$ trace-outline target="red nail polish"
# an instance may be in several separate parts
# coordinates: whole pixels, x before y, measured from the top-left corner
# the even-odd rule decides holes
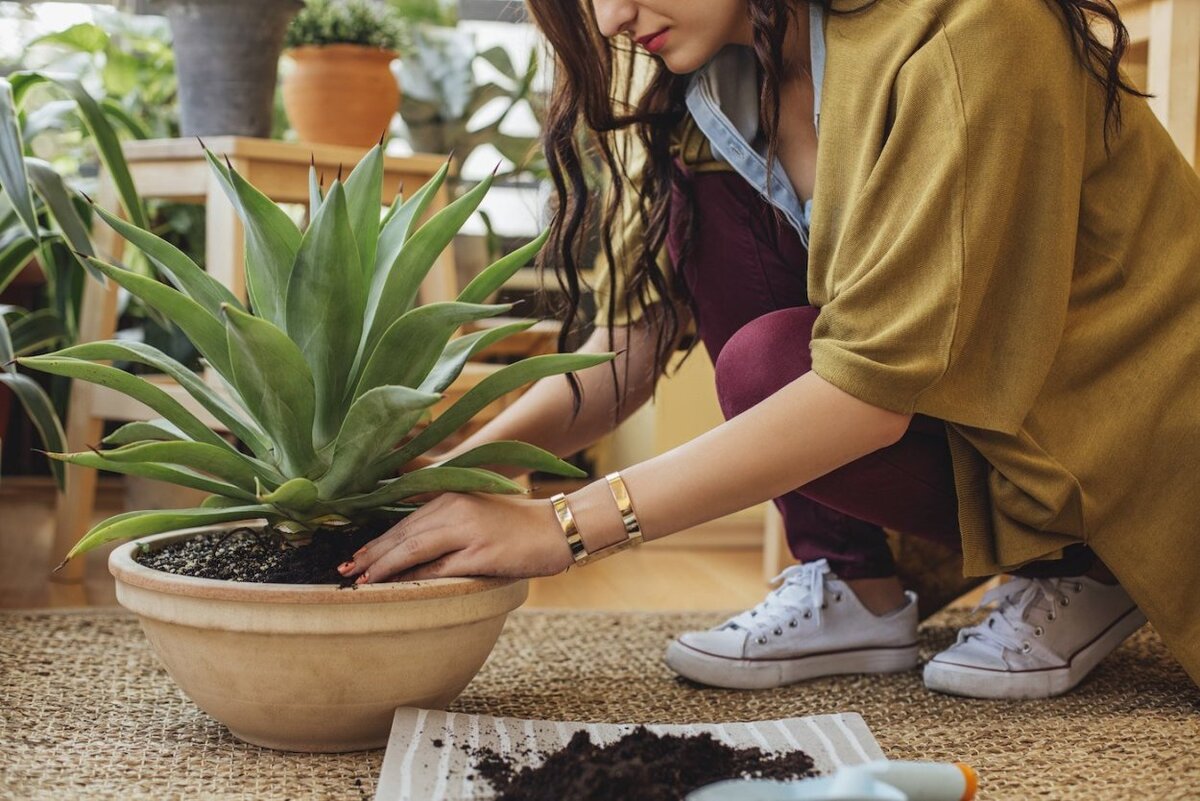
[[[353,569],[354,565],[354,561],[350,560],[343,563],[336,568],[341,573],[346,573]]]
[[[356,584],[363,584],[369,581],[369,573],[364,573],[356,580]]]

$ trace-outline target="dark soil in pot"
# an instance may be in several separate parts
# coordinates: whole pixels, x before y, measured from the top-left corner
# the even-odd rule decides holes
[[[597,801],[637,799],[641,801],[678,801],[696,789],[721,780],[740,778],[796,779],[817,775],[812,758],[801,750],[773,755],[756,748],[733,748],[705,733],[685,736],[656,734],[641,726],[605,747],[593,743],[587,732],[577,732],[564,748],[548,756],[535,768],[487,749],[467,750],[474,760],[478,774],[493,786],[500,801],[561,801]]]
[[[252,583],[354,585],[336,571],[336,566],[348,560],[358,549],[390,528],[394,521],[384,521],[354,528],[318,529],[309,544],[295,546],[275,532],[244,528],[206,533],[156,549],[142,549],[135,553],[135,561],[147,567],[178,575]]]

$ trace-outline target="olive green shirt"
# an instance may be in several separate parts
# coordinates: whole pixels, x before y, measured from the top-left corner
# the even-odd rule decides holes
[[[826,16],[827,59],[810,241],[808,291],[818,315],[811,342],[814,372],[865,402],[901,413],[919,413],[946,420],[958,495],[965,571],[969,576],[1003,572],[1085,541],[1107,563],[1196,682],[1200,682],[1200,606],[1190,594],[1200,583],[1200,252],[1200,180],[1143,99],[1121,93],[1122,126],[1104,149],[1104,89],[1079,62],[1059,11],[1041,0],[882,0],[861,13]]]

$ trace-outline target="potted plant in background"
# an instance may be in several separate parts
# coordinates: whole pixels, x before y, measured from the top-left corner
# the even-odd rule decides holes
[[[474,353],[533,324],[527,320],[455,338],[459,326],[509,310],[483,302],[541,247],[544,236],[488,267],[452,302],[416,305],[417,289],[437,258],[492,185],[488,179],[411,232],[446,177],[447,168],[406,201],[398,198],[381,220],[378,211],[383,155],[376,145],[347,178],[324,193],[312,176],[310,225],[303,234],[283,211],[209,152],[210,166],[241,215],[246,230],[249,309],[178,250],[152,234],[98,208],[96,213],[151,259],[172,287],[88,256],[89,265],[177,322],[224,381],[217,390],[151,346],[121,341],[83,343],[49,355],[18,359],[22,366],[111,386],[159,412],[162,420],[124,425],[105,440],[108,450],[54,455],[61,461],[175,482],[211,493],[197,509],[121,513],[91,529],[72,551],[72,557],[107,541],[144,537],[115,550],[110,560],[120,602],[140,616],[149,640],[173,677],[195,702],[246,741],[270,747],[307,751],[341,751],[383,746],[395,706],[443,706],[459,693],[485,661],[508,613],[527,597],[525,581],[461,579],[340,588],[333,584],[265,584],[177,575],[142,564],[183,551],[192,562],[220,563],[222,553],[244,546],[261,556],[222,568],[229,577],[280,560],[316,559],[317,581],[339,581],[333,566],[415,508],[415,497],[438,491],[524,492],[523,487],[482,466],[508,464],[575,477],[581,472],[542,450],[520,442],[493,443],[444,462],[401,472],[495,399],[536,379],[604,363],[612,354],[551,354],[528,358],[494,372],[425,426],[423,418]],[[152,385],[105,363],[116,358],[150,364],[167,373],[242,442],[238,449]],[[225,524],[214,537],[193,527]]]
[[[265,138],[271,134],[278,64],[287,25],[303,4],[300,0],[152,0],[150,8],[164,12],[171,26],[179,83],[181,136],[233,135]]]
[[[399,56],[402,33],[400,20],[389,7],[366,0],[309,0],[287,29],[286,54],[294,64],[284,80],[283,96],[288,118],[302,141],[368,148],[386,132],[400,100],[400,89],[389,65]]]

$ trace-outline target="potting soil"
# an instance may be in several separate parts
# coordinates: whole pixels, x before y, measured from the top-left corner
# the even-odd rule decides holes
[[[587,731],[577,731],[565,747],[549,755],[536,768],[526,764],[531,754],[516,754],[524,760],[504,756],[492,750],[463,747],[473,759],[476,771],[492,786],[499,801],[559,801],[572,798],[581,801],[629,801],[677,801],[698,788],[722,780],[740,778],[796,779],[816,775],[813,758],[801,750],[783,753],[766,753],[757,748],[735,748],[720,742],[707,733],[688,735],[660,735],[640,726],[618,740],[603,746],[593,743]]]
[[[392,521],[369,525],[317,530],[309,544],[295,546],[276,533],[243,528],[203,534],[156,549],[136,553],[135,558],[141,565],[179,575],[253,583],[326,584],[353,586],[353,582],[337,573],[336,566],[346,561],[361,547],[390,528]]]

